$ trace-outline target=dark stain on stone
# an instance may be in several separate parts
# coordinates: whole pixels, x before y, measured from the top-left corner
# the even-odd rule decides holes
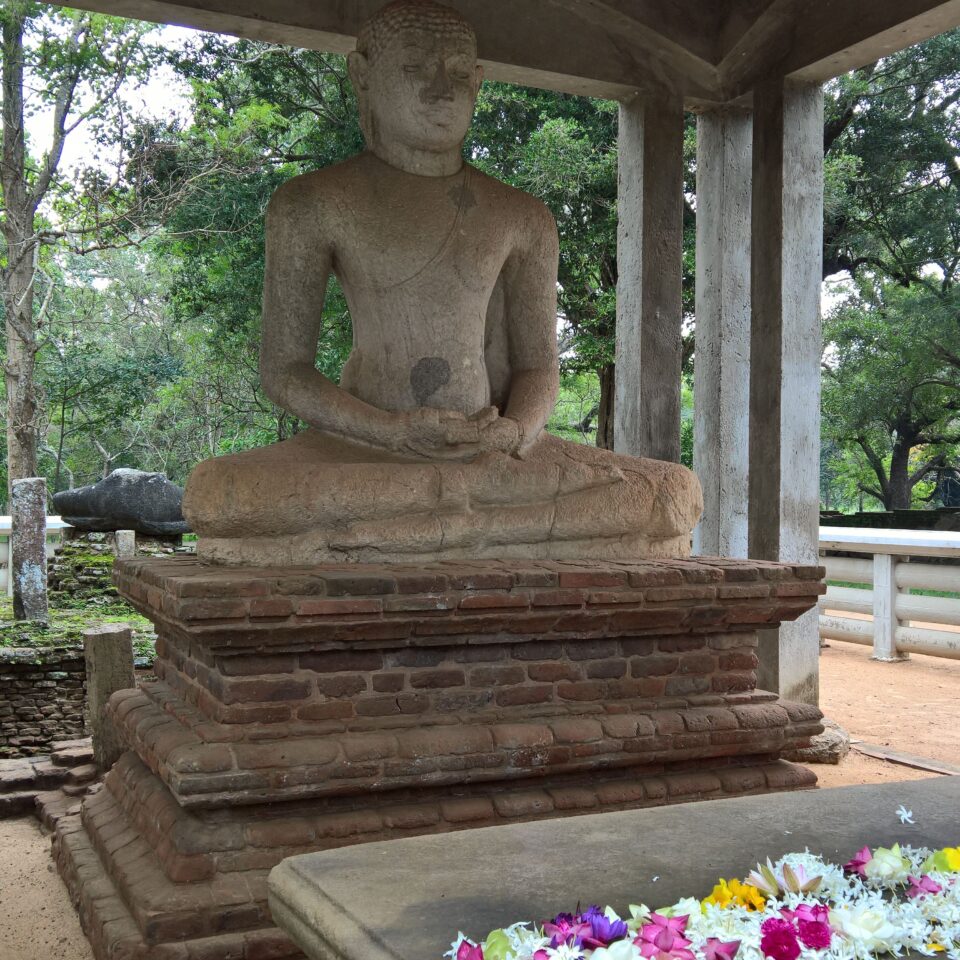
[[[410,383],[418,405],[423,406],[429,397],[450,381],[451,370],[448,362],[440,357],[422,357],[412,368],[410,374]]]

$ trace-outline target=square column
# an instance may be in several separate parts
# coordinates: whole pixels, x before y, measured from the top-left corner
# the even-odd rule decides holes
[[[680,382],[681,374],[683,161],[683,105],[680,99],[667,93],[656,101],[639,98],[621,104],[619,117],[617,341],[614,422],[614,449],[619,453],[680,462]]]
[[[748,111],[724,107],[700,114],[697,124],[696,319],[694,466],[704,492],[704,514],[694,533],[694,554],[744,558],[748,549],[748,467],[749,445],[751,188],[752,118]]]
[[[749,478],[749,557],[758,559],[806,563],[817,563],[819,495],[821,334],[819,306],[822,271],[823,149],[823,95],[820,86],[770,79],[754,89],[751,308]],[[818,623],[815,609],[780,631],[779,642],[772,632],[761,638],[760,685],[795,700],[816,703],[818,696]]]

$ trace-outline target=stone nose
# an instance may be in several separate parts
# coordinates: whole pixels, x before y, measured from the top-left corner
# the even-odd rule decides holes
[[[429,84],[424,89],[421,95],[422,99],[428,102],[435,102],[439,100],[453,100],[453,90],[449,74],[444,63],[440,61],[437,65]]]

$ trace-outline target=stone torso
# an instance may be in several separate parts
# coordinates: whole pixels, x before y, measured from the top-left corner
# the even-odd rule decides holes
[[[333,248],[333,269],[343,287],[353,321],[354,349],[340,379],[342,389],[383,410],[409,410],[421,406],[456,409],[470,414],[490,403],[490,383],[484,359],[486,315],[492,292],[515,241],[518,206],[509,204],[513,190],[468,166],[451,177],[420,177],[393,169],[368,153],[317,174],[313,186],[323,207],[331,210],[329,227]]]

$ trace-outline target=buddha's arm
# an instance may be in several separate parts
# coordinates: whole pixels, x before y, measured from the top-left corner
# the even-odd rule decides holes
[[[556,331],[556,286],[558,262],[558,240],[555,222],[546,208],[536,203],[533,214],[526,217],[523,234],[504,268],[506,319],[512,375],[505,416],[518,422],[522,432],[520,451],[532,445],[542,431],[555,406],[559,388],[559,370]]]
[[[323,233],[322,214],[302,177],[281,186],[272,199],[266,217],[266,251],[260,368],[263,390],[274,402],[317,429],[377,445],[384,445],[391,426],[390,415],[347,394],[314,367],[326,288],[332,265],[332,247]]]
[[[271,201],[266,218],[266,253],[260,369],[262,387],[271,400],[317,429],[384,449],[422,456],[461,460],[477,454],[479,423],[467,423],[461,415],[433,410],[419,410],[401,413],[386,411],[366,403],[342,389],[314,368],[326,287],[333,263],[333,251],[322,212],[305,178],[296,178],[279,189]]]

